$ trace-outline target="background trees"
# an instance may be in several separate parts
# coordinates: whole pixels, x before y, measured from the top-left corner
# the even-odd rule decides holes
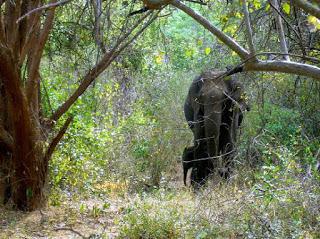
[[[206,6],[193,3],[174,1],[164,7],[157,19],[158,12],[151,11],[128,18],[128,14],[140,6],[136,3],[97,0],[84,2],[62,1],[1,1],[0,30],[0,146],[1,198],[7,199],[11,196],[18,208],[28,210],[38,208],[41,204],[48,171],[48,163],[55,149],[73,119],[69,132],[53,159],[50,169],[51,184],[59,188],[90,188],[91,183],[102,180],[104,176],[129,178],[133,189],[160,185],[165,171],[169,173],[181,152],[178,148],[188,143],[189,133],[182,127],[183,121],[181,105],[192,74],[211,67],[223,69],[227,66],[241,66],[246,71],[270,71],[296,74],[299,76],[259,74],[247,83],[251,98],[256,102],[256,114],[251,116],[258,126],[250,128],[242,145],[247,157],[261,153],[254,138],[265,130],[293,147],[294,142],[298,142],[302,158],[308,157],[311,165],[316,163],[319,126],[319,114],[317,104],[319,100],[319,33],[318,6],[312,2],[294,1],[294,5],[286,1],[245,1],[229,3],[222,1],[209,1]],[[139,35],[149,26],[149,30],[138,40]],[[188,14],[205,28],[201,27],[184,13]],[[308,80],[304,77],[313,77],[316,81]],[[281,115],[283,108],[287,114]],[[288,120],[294,120],[287,126]]]

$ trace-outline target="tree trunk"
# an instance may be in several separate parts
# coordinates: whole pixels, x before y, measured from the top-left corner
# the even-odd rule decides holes
[[[7,179],[2,184],[5,190],[2,189],[2,198],[7,199],[9,190],[14,203],[19,210],[33,210],[41,205],[44,194],[43,191],[48,164],[44,159],[43,154],[43,143],[39,137],[40,131],[40,127],[32,127],[39,124],[39,118],[38,114],[31,113],[24,91],[20,84],[19,68],[11,62],[0,59],[0,79],[5,87],[4,89],[7,102],[6,106],[7,118],[6,122],[1,122],[3,127],[8,133],[12,139],[12,143],[11,147],[7,146],[0,151],[0,157],[2,162],[0,171],[5,175],[7,171]],[[10,162],[8,162],[8,155],[11,155]],[[7,187],[11,187],[10,191]]]

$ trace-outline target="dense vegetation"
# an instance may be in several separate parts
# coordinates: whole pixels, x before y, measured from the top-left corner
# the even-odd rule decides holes
[[[48,197],[49,211],[61,208],[71,208],[64,225],[74,225],[73,217],[108,218],[113,199],[122,201],[116,216],[112,216],[118,238],[320,238],[320,189],[319,185],[320,139],[320,84],[318,80],[299,75],[264,72],[244,72],[238,76],[244,85],[252,110],[246,113],[239,138],[232,178],[226,181],[216,177],[196,194],[182,185],[181,155],[184,147],[192,144],[192,134],[184,120],[183,105],[191,81],[205,69],[225,69],[239,64],[238,56],[210,33],[184,13],[172,7],[161,12],[160,16],[109,65],[70,108],[47,137],[52,139],[67,118],[72,115],[72,122],[49,162]],[[41,77],[40,98],[42,119],[48,119],[79,85],[82,76],[97,63],[107,47],[113,46],[127,25],[122,26],[131,7],[138,8],[138,4],[112,1],[104,6],[106,19],[104,46],[100,45],[94,22],[95,9],[88,1],[84,7],[82,3],[70,3],[57,9],[56,19],[44,50],[40,69]],[[286,38],[290,39],[289,53],[304,56],[303,62],[311,61],[315,67],[319,67],[320,31],[320,20],[291,5],[290,1],[280,1],[281,16],[289,23],[285,25]],[[239,2],[209,1],[207,6],[195,4],[191,6],[229,35],[243,43],[246,38],[243,16]],[[267,22],[273,17],[272,7],[263,1],[248,1],[252,21],[266,26],[253,28],[257,52],[264,51],[272,52],[261,57],[279,57],[274,52],[279,52],[277,34],[273,21]],[[2,228],[1,220],[7,220],[3,214],[11,207],[9,202],[0,217],[0,230],[4,231],[4,237],[10,237],[9,229],[15,228],[17,222],[11,218]],[[108,232],[100,230],[92,233],[97,238],[108,238]],[[26,235],[35,236],[25,228]],[[95,200],[101,202],[93,205],[89,203]],[[298,28],[298,23],[308,27]],[[292,31],[300,33],[298,37]]]

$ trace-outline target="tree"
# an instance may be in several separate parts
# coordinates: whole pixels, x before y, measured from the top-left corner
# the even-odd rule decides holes
[[[255,52],[255,46],[252,34],[252,28],[250,20],[250,15],[248,9],[248,3],[244,0],[241,1],[246,28],[246,39],[249,46],[249,51],[243,47],[235,40],[230,37],[207,20],[195,11],[178,0],[173,0],[171,4],[184,12],[198,22],[213,34],[229,48],[233,50],[241,59],[243,61],[238,65],[242,67],[244,71],[265,71],[278,72],[301,75],[314,78],[316,80],[320,81],[320,68],[315,65],[291,61],[287,58],[286,60],[259,60],[258,56],[269,54],[265,52]],[[274,54],[288,56],[287,47],[282,20],[283,17],[280,12],[277,0],[273,0],[274,5],[270,2],[275,10],[277,28],[279,29],[279,38],[281,45],[281,52],[274,52]],[[319,13],[319,8],[313,6],[310,2],[300,1],[294,1],[297,6],[300,7],[308,13],[311,14],[315,13],[315,14]],[[303,55],[301,56],[297,56],[307,61],[319,63],[319,59],[314,58]]]
[[[0,1],[0,177],[0,197],[6,201],[11,197],[17,208],[23,210],[33,210],[40,207],[45,200],[44,191],[47,179],[48,164],[52,154],[72,121],[72,117],[68,117],[63,125],[54,136],[48,137],[48,135],[53,134],[55,124],[70,108],[89,86],[114,60],[127,46],[131,43],[153,22],[158,14],[149,12],[137,20],[125,18],[124,13],[121,29],[116,35],[111,36],[113,44],[107,48],[103,43],[101,12],[102,0],[90,1],[95,10],[94,21],[94,37],[97,47],[102,49],[102,54],[95,65],[84,74],[79,80],[79,86],[59,108],[50,116],[43,116],[40,87],[42,83],[41,76],[41,62],[46,44],[54,25],[58,7],[72,1],[68,0],[60,1],[52,0],[48,3],[42,0],[31,1],[25,0],[8,1]],[[79,3],[84,12],[88,7],[87,3]],[[115,8],[120,5],[118,1],[110,3]]]

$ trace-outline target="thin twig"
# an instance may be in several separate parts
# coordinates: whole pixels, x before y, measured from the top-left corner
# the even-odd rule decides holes
[[[63,1],[52,3],[36,8],[28,12],[19,18],[17,19],[16,23],[18,23],[25,18],[30,15],[36,12],[44,10],[50,8],[55,8],[55,7],[63,5],[69,2],[74,1],[72,0],[63,0]]]
[[[183,160],[182,162],[187,164],[190,163],[195,162],[204,161],[212,159],[216,159],[221,158],[228,155],[233,154],[231,153],[236,152],[236,149],[234,149],[226,153],[216,156],[202,158],[191,160],[185,161]]]
[[[56,228],[53,230],[57,231],[61,230],[59,231],[63,230],[66,231],[70,231],[76,234],[84,239],[88,239],[89,237],[84,236],[84,235],[70,227],[71,228],[63,227],[59,227],[61,228]]]
[[[274,11],[274,13],[278,31],[280,43],[280,48],[283,54],[284,53],[285,53],[284,58],[285,60],[290,61],[290,59],[288,55],[287,56],[288,52],[287,43],[286,43],[284,31],[283,26],[281,15],[278,14],[278,11]],[[273,6],[274,10],[277,9],[279,9],[279,5],[278,0],[270,0],[269,1],[269,2],[271,6],[273,3]],[[271,3],[271,1],[272,1],[272,4]]]
[[[278,14],[286,23],[294,32],[297,36],[300,42],[300,45],[302,45],[302,39],[298,32],[297,31],[289,22],[278,9],[274,6],[270,0],[268,1],[270,5]]]
[[[244,16],[245,18],[246,30],[248,39],[247,40],[249,46],[250,54],[251,55],[255,55],[255,49],[253,41],[253,37],[252,28],[250,20],[250,14],[248,10],[248,5],[246,0],[242,0]],[[253,60],[255,59],[254,57]]]

